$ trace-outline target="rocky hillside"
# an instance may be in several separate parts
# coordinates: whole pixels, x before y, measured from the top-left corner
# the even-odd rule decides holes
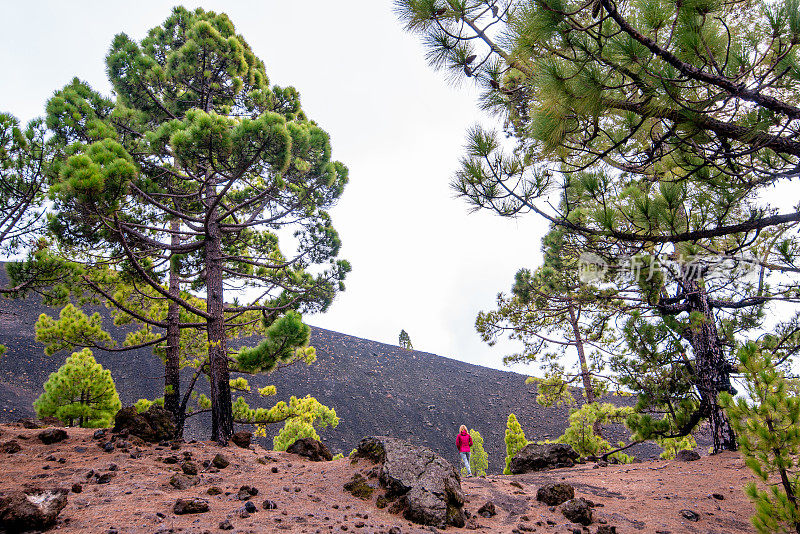
[[[380,477],[375,478],[376,465],[367,459],[312,462],[293,454],[268,451],[259,446],[222,448],[210,442],[156,445],[138,442],[133,438],[108,441],[108,433],[84,429],[66,429],[66,436],[51,435],[45,441],[40,430],[0,424],[0,458],[5,468],[0,480],[0,525],[14,517],[14,503],[25,505],[25,497],[13,500],[23,490],[42,506],[49,502],[40,496],[55,496],[62,501],[53,511],[48,503],[48,515],[56,521],[52,530],[64,533],[143,534],[230,532],[354,533],[365,534],[428,534],[443,530],[411,522],[390,503]],[[658,461],[600,467],[593,464],[520,475],[462,479],[455,489],[462,494],[466,528],[446,527],[445,533],[469,532],[562,534],[571,532],[595,534],[682,533],[754,533],[748,517],[754,512],[741,487],[754,478],[737,453],[725,453],[689,463]],[[558,504],[573,496],[592,510],[590,516],[567,514],[569,503]],[[555,500],[552,485],[549,498],[540,497],[540,489],[553,483],[569,485],[569,495]],[[385,469],[396,477],[403,467],[399,462]],[[29,504],[23,510],[29,518],[38,516]],[[590,522],[588,528],[576,523],[583,516]],[[414,456],[403,460],[413,464]]]
[[[314,327],[311,342],[316,349],[318,360],[311,366],[296,365],[267,376],[255,377],[250,383],[259,387],[273,383],[278,389],[278,397],[313,395],[323,403],[335,408],[341,420],[338,428],[326,430],[321,436],[332,451],[348,454],[365,435],[379,434],[408,439],[427,446],[449,459],[456,460],[454,441],[460,424],[481,431],[489,457],[490,472],[501,470],[505,453],[504,435],[506,418],[511,411],[516,414],[530,440],[554,438],[564,430],[567,414],[566,408],[542,408],[535,403],[535,393],[524,382],[524,376],[474,365],[420,351],[413,351]],[[0,421],[11,421],[32,415],[32,405],[48,375],[62,364],[66,353],[47,358],[33,336],[33,325],[41,312],[56,316],[59,310],[43,308],[36,297],[20,300],[0,300],[0,342],[8,346],[8,354],[0,360]],[[96,359],[111,371],[124,404],[158,396],[163,384],[161,363],[147,349],[127,353],[95,351]],[[205,438],[209,421],[195,417],[189,425],[188,437]],[[105,327],[120,340],[123,334],[106,316]],[[634,452],[645,459],[655,454],[656,448],[646,447]],[[267,402],[253,397],[251,405]]]

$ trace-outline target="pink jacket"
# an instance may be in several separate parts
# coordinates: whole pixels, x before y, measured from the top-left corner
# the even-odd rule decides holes
[[[462,432],[457,436],[456,445],[460,452],[466,452],[464,453],[470,452],[470,448],[472,444],[472,438],[468,433]]]

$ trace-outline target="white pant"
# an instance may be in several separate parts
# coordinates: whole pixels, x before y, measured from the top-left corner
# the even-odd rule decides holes
[[[466,470],[469,476],[471,476],[472,475],[470,465],[470,455],[471,453],[464,452],[460,452],[460,456]]]

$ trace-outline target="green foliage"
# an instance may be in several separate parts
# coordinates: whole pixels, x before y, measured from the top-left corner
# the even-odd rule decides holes
[[[135,408],[138,413],[142,413],[147,411],[152,405],[155,405],[163,407],[164,405],[164,400],[163,396],[152,400],[144,399],[145,398],[138,399],[134,405]]]
[[[413,350],[413,346],[409,335],[403,328],[399,335],[399,346],[405,349],[409,350]]]
[[[774,185],[788,186],[794,181],[800,148],[794,128],[800,99],[797,0],[746,2],[632,0],[628,2],[563,0],[449,2],[442,0],[395,0],[396,8],[408,31],[422,35],[431,65],[457,79],[474,81],[483,92],[480,104],[504,118],[496,131],[473,126],[467,133],[466,149],[451,186],[472,206],[512,218],[532,211],[571,235],[582,252],[596,254],[610,270],[599,286],[623,296],[623,311],[639,315],[623,328],[626,352],[608,366],[641,401],[630,423],[640,439],[687,436],[704,418],[711,421],[714,451],[736,449],[736,435],[718,401],[719,392],[733,393],[734,357],[741,343],[768,330],[766,308],[800,295],[795,275],[800,241],[793,227],[800,218],[799,205],[778,205],[768,192]],[[478,318],[487,333],[508,328],[522,332],[545,315],[526,316],[528,291],[498,301],[498,310]],[[786,320],[778,312],[779,350],[796,355],[798,318]],[[533,343],[518,356],[546,359],[554,352],[538,351],[534,335],[527,336]],[[565,287],[554,292],[567,301],[573,294]],[[535,281],[538,271],[519,277]],[[745,276],[751,266],[758,276]]]
[[[48,100],[46,121],[56,158],[50,168],[52,212],[47,225],[61,246],[96,268],[105,266],[124,275],[135,303],[114,297],[115,305],[136,321],[147,322],[155,314],[164,314],[170,302],[180,307],[179,319],[171,316],[168,323],[181,322],[182,347],[192,351],[183,361],[208,367],[213,400],[230,395],[229,372],[265,372],[296,361],[314,361],[314,348],[307,347],[308,327],[303,324],[298,313],[324,311],[343,287],[350,263],[338,258],[341,242],[328,212],[341,195],[348,180],[347,167],[333,159],[329,135],[303,113],[298,92],[292,87],[271,86],[264,66],[225,14],[175,7],[168,18],[137,42],[122,32],[115,37],[106,58],[106,71],[114,93],[106,97],[76,78]],[[225,442],[233,430],[233,416],[224,404],[212,406],[212,437]],[[265,335],[262,344],[230,354],[223,352],[231,339],[249,329]],[[145,326],[128,340],[129,344],[155,343],[163,355],[168,348]],[[164,289],[174,273],[185,287]],[[109,302],[117,292],[100,283]],[[146,319],[136,318],[142,304]],[[171,353],[170,370],[177,365]]]
[[[790,532],[800,531],[800,510],[797,499],[800,488],[800,463],[800,398],[788,394],[786,377],[773,363],[770,355],[756,343],[750,342],[741,348],[738,355],[741,368],[745,375],[747,396],[735,399],[729,394],[721,393],[721,402],[726,407],[740,440],[742,454],[748,467],[768,486],[767,490],[759,489],[755,483],[749,483],[744,490],[755,506],[756,512],[752,519],[753,524],[759,533]]]
[[[505,434],[506,453],[504,474],[511,474],[510,469],[510,463],[514,455],[529,443],[525,437],[524,432],[515,415],[511,413],[508,418]]]
[[[343,453],[338,453],[335,455],[333,455],[332,459],[333,461],[341,459],[345,458],[344,457]]]
[[[492,346],[501,335],[521,343],[522,351],[504,357],[504,363],[540,363],[543,377],[534,379],[537,383],[537,402],[546,406],[576,403],[569,388],[579,384],[587,401],[593,402],[608,389],[606,381],[600,378],[606,366],[604,355],[596,348],[601,346],[610,348],[614,339],[608,326],[613,316],[619,313],[619,302],[614,293],[582,282],[579,275],[580,255],[574,236],[557,227],[552,227],[543,240],[544,264],[534,271],[520,269],[516,274],[510,295],[498,294],[496,310],[479,313],[476,319],[476,328],[483,340]],[[575,353],[578,357],[573,370],[564,365],[566,360],[574,358]]]
[[[197,397],[197,405],[199,409],[205,410],[210,409],[212,405],[211,400],[208,396],[203,393]]]
[[[488,468],[488,454],[484,448],[484,440],[480,433],[476,430],[470,429],[469,433],[472,439],[473,445],[472,443],[470,458],[470,468],[474,476],[485,476]]]
[[[568,381],[563,377],[563,369],[552,369],[543,377],[528,377],[525,382],[527,385],[535,385],[537,393],[536,401],[539,405],[547,407],[566,405],[568,406],[575,405],[576,401],[570,389]]]
[[[102,319],[98,311],[90,317],[72,304],[68,304],[61,310],[58,321],[43,313],[40,315],[35,325],[35,340],[45,344],[44,353],[50,356],[62,350],[74,347],[99,346],[114,346],[114,342],[110,335],[102,328]]]
[[[285,364],[302,359],[309,364],[314,362],[316,357],[313,347],[307,347],[310,337],[310,327],[303,323],[301,315],[293,311],[289,311],[266,328],[265,339],[255,347],[239,349],[234,357],[236,361],[236,370],[253,374],[273,371],[279,364]]]
[[[698,446],[692,434],[678,438],[668,438],[658,437],[656,441],[664,450],[660,455],[660,458],[669,460],[674,459],[679,451],[684,450],[693,450]]]
[[[556,442],[569,444],[582,456],[598,456],[612,450],[610,443],[601,436],[596,435],[594,431],[595,424],[598,423],[603,426],[613,423],[622,423],[634,410],[630,407],[618,407],[612,404],[595,402],[585,404],[578,409],[573,409],[569,417],[569,424],[563,435],[556,439]],[[633,459],[626,455],[622,455],[617,459],[625,459],[620,463],[629,463]]]
[[[52,373],[44,385],[44,393],[33,403],[38,417],[54,416],[70,425],[76,423],[82,427],[105,427],[110,425],[121,404],[110,372],[97,363],[89,349],[71,354],[57,372]]]
[[[319,441],[320,437],[313,425],[305,421],[298,419],[288,419],[280,432],[273,439],[273,449],[279,451],[284,451],[293,443],[299,439],[306,438],[312,438]]]
[[[273,439],[273,450],[284,451],[298,439],[305,438],[321,439],[316,431],[330,426],[334,428],[338,425],[339,421],[335,411],[323,405],[313,398],[308,396],[298,401],[294,396],[289,403],[289,409],[293,415],[287,419],[282,429]]]
[[[46,141],[46,131],[40,118],[32,121],[26,127],[22,127],[16,118],[6,113],[0,113],[0,204],[3,208],[3,215],[0,219],[0,251],[5,257],[27,250],[37,250],[35,245],[40,237],[44,220],[45,204],[48,182],[45,176],[48,163],[52,153]],[[19,282],[23,283],[23,289],[29,290],[36,282],[36,277],[25,277],[21,279],[11,279],[12,284],[8,291],[15,291],[15,287],[19,288]]]

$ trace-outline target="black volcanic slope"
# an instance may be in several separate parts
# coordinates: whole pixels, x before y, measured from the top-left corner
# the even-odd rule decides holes
[[[428,446],[453,461],[457,460],[454,443],[459,425],[464,424],[482,432],[492,472],[502,469],[505,454],[504,435],[506,418],[511,411],[517,415],[529,440],[555,438],[564,430],[567,408],[544,408],[536,404],[534,391],[524,384],[524,375],[476,366],[425,352],[413,351],[314,327],[311,342],[317,351],[317,362],[310,366],[299,364],[269,375],[253,377],[250,385],[258,387],[273,383],[278,389],[277,399],[248,398],[251,406],[265,405],[270,401],[309,394],[335,409],[341,421],[337,429],[327,429],[320,435],[334,452],[349,453],[363,436],[382,434],[408,439]],[[33,337],[33,325],[41,312],[55,316],[59,312],[37,304],[38,299],[32,297],[20,300],[0,300],[0,342],[8,346],[8,352],[0,361],[0,423],[33,415],[32,405],[48,375],[62,365],[66,352],[48,358]],[[94,352],[98,361],[111,370],[124,405],[159,395],[163,384],[163,368],[155,356],[144,349],[130,352]],[[191,420],[188,435],[206,438],[209,421],[201,416]],[[123,331],[114,328],[103,309],[105,327],[119,340]],[[638,453],[649,457],[654,451],[649,446]]]

